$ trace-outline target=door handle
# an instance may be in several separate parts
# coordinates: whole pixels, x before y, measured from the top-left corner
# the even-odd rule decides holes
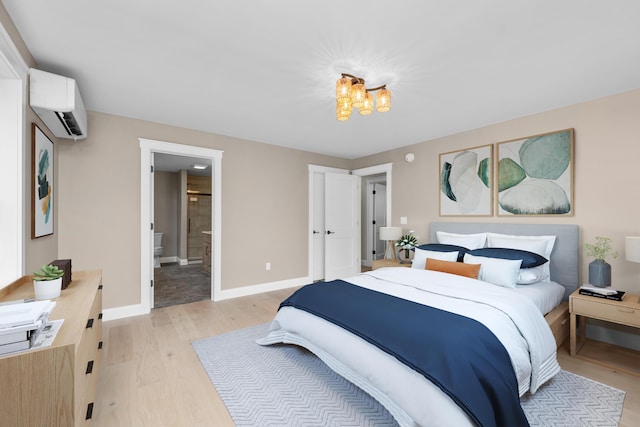
[[[319,234],[319,232],[315,230],[313,230],[313,234]]]
[[[326,233],[327,235],[334,234],[335,234],[335,232],[328,230]]]

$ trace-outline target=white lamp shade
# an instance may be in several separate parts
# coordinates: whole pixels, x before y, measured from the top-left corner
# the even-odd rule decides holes
[[[631,236],[625,238],[625,256],[626,260],[640,263],[640,236]]]
[[[399,240],[402,236],[402,227],[379,227],[379,236],[380,240],[390,241],[391,240]]]

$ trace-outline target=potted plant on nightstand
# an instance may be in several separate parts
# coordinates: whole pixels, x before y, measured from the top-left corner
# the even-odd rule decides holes
[[[596,259],[589,264],[589,284],[599,287],[606,287],[611,285],[611,265],[605,260],[609,257],[617,258],[618,252],[613,250],[611,246],[611,239],[607,237],[596,236],[596,244],[585,243],[586,255]]]
[[[408,234],[401,236],[400,240],[397,241],[395,245],[405,252],[405,259],[399,262],[404,263],[410,262],[410,250],[414,249],[418,245],[418,241],[416,237],[412,235],[413,231],[412,229]]]
[[[33,273],[35,300],[44,300],[59,297],[61,293],[62,278],[64,271],[56,266],[49,264],[44,264],[40,270]]]

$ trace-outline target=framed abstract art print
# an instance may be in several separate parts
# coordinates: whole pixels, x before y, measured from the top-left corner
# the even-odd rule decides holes
[[[53,143],[40,129],[34,122],[32,125],[32,186],[31,190],[32,230],[32,239],[41,237],[53,234],[54,188],[54,160]]]
[[[497,143],[497,209],[498,215],[508,216],[517,215],[561,215],[570,216],[574,215],[573,179],[574,129],[567,129],[558,131]]]
[[[492,208],[493,154],[493,144],[440,154],[439,161],[440,197],[439,196],[440,216],[489,216],[493,214]]]

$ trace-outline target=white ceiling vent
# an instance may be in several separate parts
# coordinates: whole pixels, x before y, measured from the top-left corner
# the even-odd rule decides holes
[[[55,136],[62,138],[83,139],[87,137],[87,118],[86,111],[75,80],[62,76],[31,68],[30,73],[30,105]]]

